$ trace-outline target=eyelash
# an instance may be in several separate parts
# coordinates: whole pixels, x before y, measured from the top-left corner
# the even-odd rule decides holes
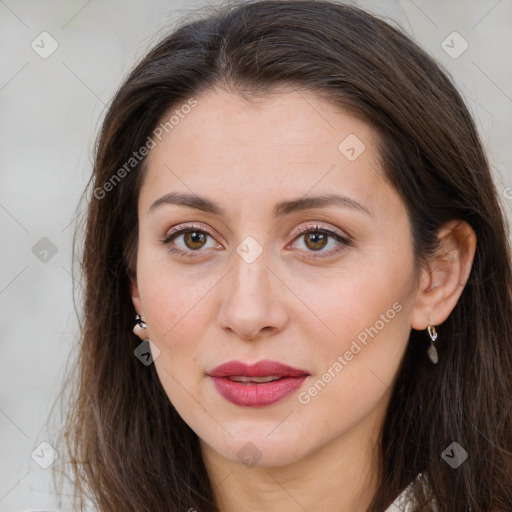
[[[166,245],[169,252],[175,254],[188,258],[201,257],[201,250],[189,250],[185,251],[176,248],[171,245],[171,241],[181,235],[191,232],[198,232],[203,233],[213,238],[213,236],[206,230],[200,226],[188,225],[187,227],[180,229],[179,227],[172,230],[170,234],[160,241],[162,244]],[[345,237],[331,230],[317,226],[300,227],[294,239],[294,241],[302,235],[313,233],[320,233],[332,238],[333,238],[342,245],[336,249],[327,251],[320,250],[318,251],[305,251],[308,252],[327,252],[331,256],[338,254],[345,246],[352,246],[352,241],[347,237]],[[325,257],[323,256],[310,255],[305,257],[315,259]]]

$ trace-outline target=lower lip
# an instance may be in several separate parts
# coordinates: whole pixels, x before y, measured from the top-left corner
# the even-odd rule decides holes
[[[274,381],[266,383],[262,383],[244,384],[232,381],[227,378],[211,377],[218,392],[228,401],[236,405],[250,407],[256,407],[269,406],[282,400],[291,394],[299,388],[307,377],[307,375],[300,377],[287,377]]]

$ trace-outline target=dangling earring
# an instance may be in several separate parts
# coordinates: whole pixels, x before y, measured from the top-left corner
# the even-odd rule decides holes
[[[135,348],[134,353],[137,358],[146,366],[147,366],[154,362],[160,355],[160,349],[155,343],[150,340],[147,334],[147,325],[138,313],[135,317],[136,322],[133,328],[133,333],[143,341]]]
[[[431,339],[430,345],[427,350],[427,353],[430,360],[433,364],[437,364],[439,359],[438,357],[438,353],[434,343],[437,338],[437,333],[434,325],[428,325],[427,328],[428,333]]]
[[[133,328],[133,331],[135,335],[141,338],[145,336],[146,336],[147,324],[144,322],[139,314],[137,314],[135,318],[136,323],[135,324]],[[145,340],[143,341],[148,341],[148,340],[147,336]]]

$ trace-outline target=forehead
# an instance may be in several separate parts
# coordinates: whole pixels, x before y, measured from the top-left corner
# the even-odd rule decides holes
[[[286,189],[287,195],[302,196],[314,187],[316,192],[325,193],[336,187],[356,195],[368,197],[375,193],[375,187],[384,186],[375,145],[375,134],[366,123],[344,112],[338,107],[310,91],[281,90],[248,101],[238,93],[215,89],[197,96],[195,106],[175,119],[175,123],[165,131],[147,157],[147,171],[141,196],[149,194],[153,196],[166,189],[180,188],[211,190],[236,193],[245,192],[267,194]],[[164,120],[181,108],[175,104]]]

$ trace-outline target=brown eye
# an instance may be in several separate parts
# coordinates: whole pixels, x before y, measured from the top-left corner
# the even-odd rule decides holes
[[[181,257],[191,257],[189,258],[204,256],[208,249],[219,249],[223,247],[216,242],[212,235],[207,231],[197,226],[192,225],[180,229],[175,227],[165,239],[161,240],[163,244],[167,246],[168,251]]]
[[[183,234],[183,240],[188,249],[201,249],[206,242],[207,235],[205,233],[197,231],[191,231]]]
[[[318,226],[308,226],[300,229],[298,235],[295,240],[294,244],[300,251],[306,257],[314,258],[334,256],[341,252],[352,245],[351,239],[329,229]]]
[[[321,233],[314,232],[312,233],[308,233],[304,235],[305,245],[310,249],[315,250],[319,250],[324,248],[328,242],[328,238],[325,234]]]

